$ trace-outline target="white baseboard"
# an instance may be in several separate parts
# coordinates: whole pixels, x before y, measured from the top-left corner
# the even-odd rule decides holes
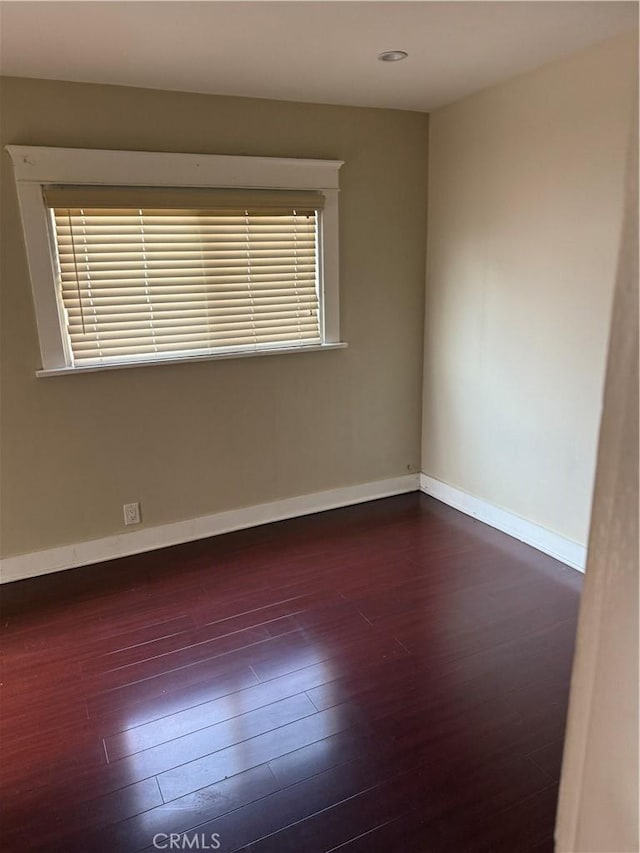
[[[264,524],[418,490],[419,484],[418,473],[301,496],[219,513],[164,525],[146,528],[102,538],[6,558],[0,561],[0,583],[5,583],[161,548]]]
[[[420,477],[420,490],[426,494],[515,538],[553,557],[575,569],[584,572],[586,564],[586,547],[514,514],[422,473]]]
[[[7,558],[0,561],[0,584],[144,552],[251,527],[413,491],[417,489],[547,554],[580,571],[584,571],[586,560],[586,548],[540,526],[424,474],[413,474],[315,493],[148,528]]]

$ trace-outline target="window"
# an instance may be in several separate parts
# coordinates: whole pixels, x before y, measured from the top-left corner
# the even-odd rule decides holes
[[[57,281],[72,364],[99,364],[173,356],[203,355],[211,352],[321,343],[318,228],[324,197],[319,193],[247,191],[199,192],[78,188],[45,189],[44,200],[51,214],[57,252]]]
[[[37,316],[44,374],[201,358],[228,357],[341,346],[337,308],[337,173],[340,162],[34,148],[10,146],[19,194]]]

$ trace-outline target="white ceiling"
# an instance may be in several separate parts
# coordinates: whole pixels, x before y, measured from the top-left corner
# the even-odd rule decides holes
[[[427,111],[638,25],[638,4],[634,2],[553,2],[348,2],[171,2],[5,2],[1,6],[2,40],[1,68],[4,75],[117,84],[186,91]],[[375,57],[385,49],[405,49],[410,57],[401,63],[381,63]]]

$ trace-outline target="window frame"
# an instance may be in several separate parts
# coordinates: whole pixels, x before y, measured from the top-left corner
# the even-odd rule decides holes
[[[13,165],[33,295],[42,365],[35,375],[44,376],[231,358],[342,348],[348,345],[340,340],[339,297],[338,214],[339,171],[344,161],[93,149],[60,148],[7,145]],[[43,188],[50,184],[193,188],[234,188],[320,191],[325,197],[324,209],[319,220],[319,266],[321,311],[321,344],[288,344],[282,347],[137,360],[129,362],[73,366],[64,323],[56,290],[56,247],[48,210],[43,199]]]

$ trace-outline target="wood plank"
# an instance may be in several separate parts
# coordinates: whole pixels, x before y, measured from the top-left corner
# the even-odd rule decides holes
[[[396,851],[530,853],[550,852],[581,577],[550,558],[422,495],[409,494],[7,585],[3,589],[0,637],[3,653],[2,712],[4,837],[11,850],[124,853],[151,848],[154,833],[221,833],[225,852]]]

